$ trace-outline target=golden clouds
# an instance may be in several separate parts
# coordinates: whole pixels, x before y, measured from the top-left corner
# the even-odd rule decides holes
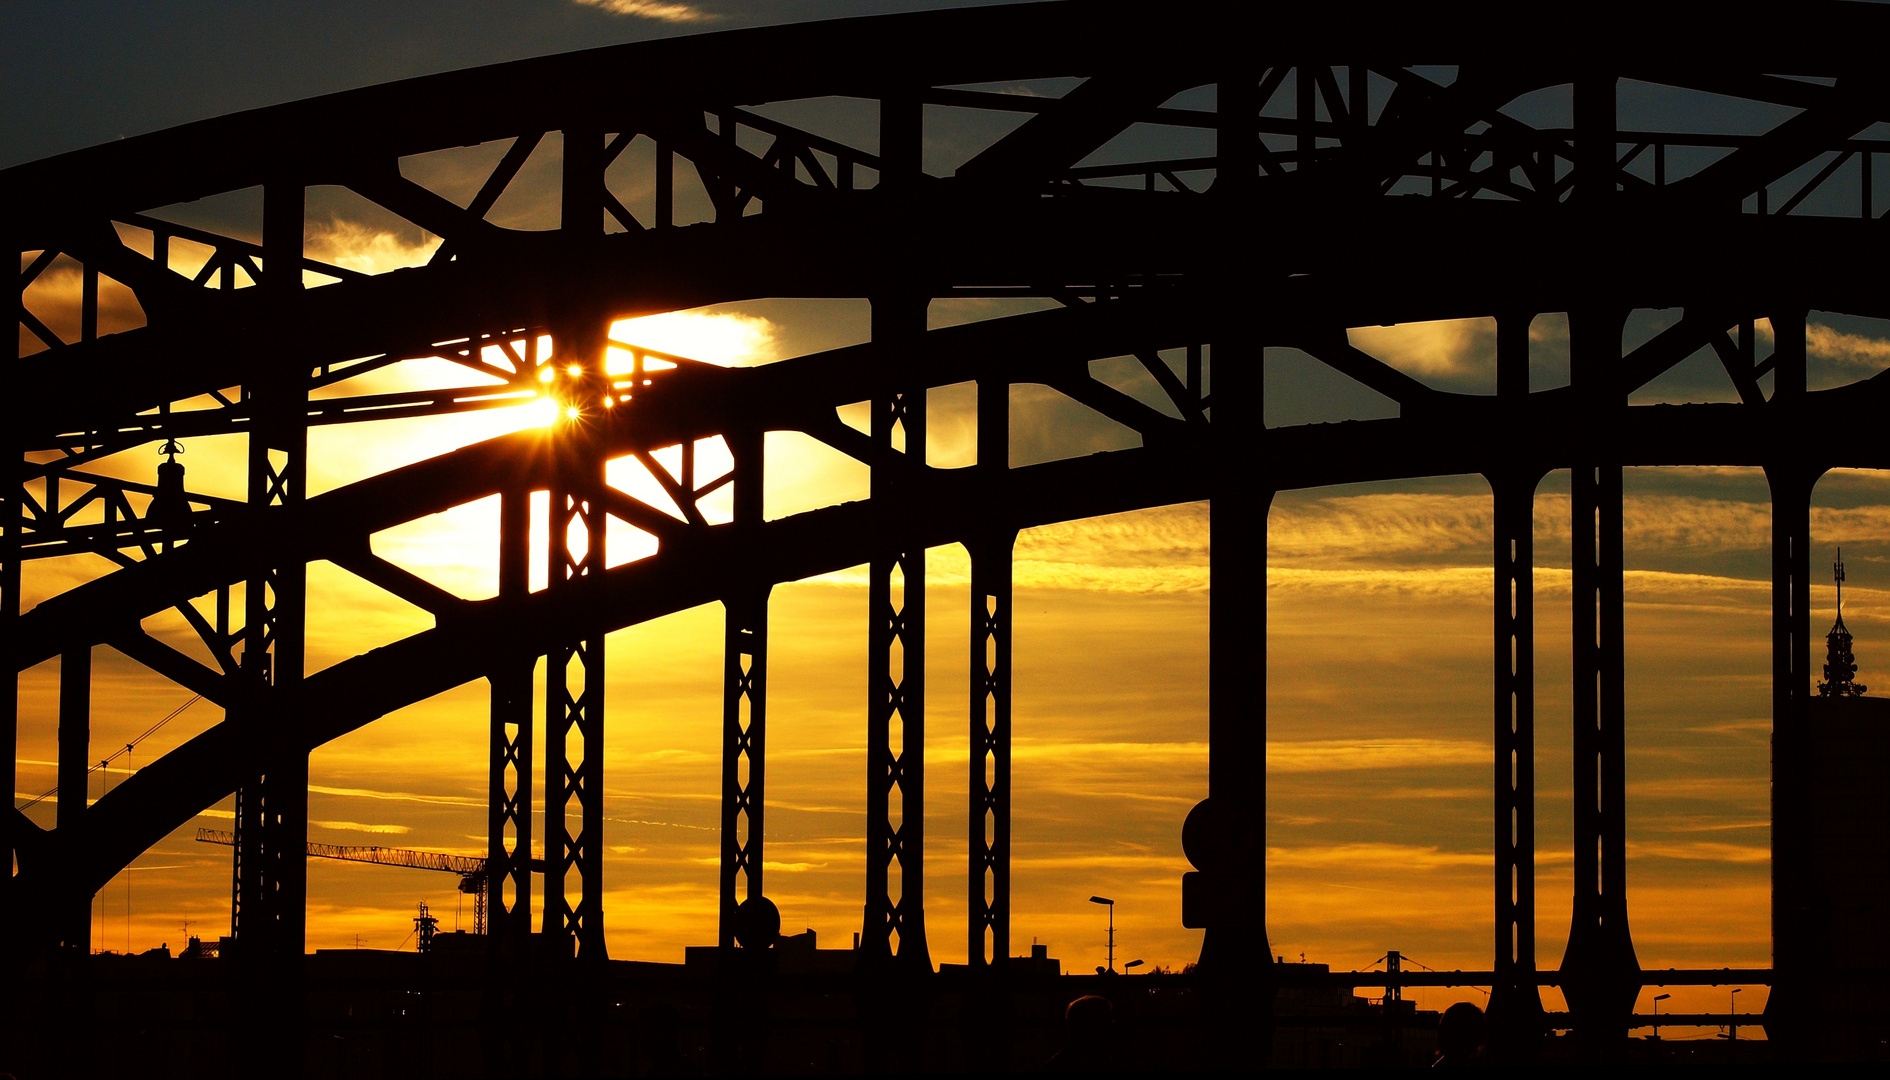
[[[1419,377],[1430,376],[1462,377],[1487,374],[1494,370],[1495,320],[1486,317],[1396,324],[1389,326],[1366,326],[1350,328],[1346,335],[1353,346],[1408,374]]]
[[[60,341],[69,344],[80,341],[85,268],[71,257],[62,254],[55,257],[20,293],[21,304],[27,314],[38,321]],[[97,331],[100,336],[131,330],[146,324],[143,307],[129,288],[109,275],[99,274],[97,284]],[[51,347],[22,321],[17,332],[18,355],[22,357],[40,353]],[[23,273],[40,252],[22,252],[19,269]]]
[[[772,362],[781,358],[778,343],[779,327],[766,317],[734,311],[677,311],[616,321],[611,327],[611,336],[617,341],[722,366],[750,366]]]
[[[667,0],[574,0],[579,4],[599,8],[610,13],[659,21],[681,23],[711,20],[718,17],[691,4],[674,2]]]
[[[1489,546],[1493,519],[1489,496],[1412,493],[1374,493],[1308,499],[1298,495],[1278,499],[1268,522],[1268,552],[1271,559],[1360,562],[1389,557],[1421,556],[1470,551]]]
[[[442,244],[441,238],[428,233],[415,238],[340,218],[333,218],[326,222],[309,225],[305,235],[305,251],[309,257],[332,265],[370,275],[383,273],[391,270],[425,265]],[[304,284],[314,284],[323,279],[313,271],[304,271]]]
[[[360,832],[379,835],[400,835],[412,832],[409,826],[390,824],[368,824],[342,820],[312,820],[308,821],[311,827],[334,830]]]
[[[1842,331],[1820,323],[1806,321],[1806,348],[1808,356],[1833,362],[1860,372],[1876,372],[1890,367],[1890,341],[1866,335]],[[1755,327],[1759,335],[1769,341],[1775,340],[1775,331],[1769,319],[1756,320]]]
[[[1392,768],[1405,769],[1458,765],[1487,765],[1492,753],[1487,744],[1472,741],[1419,738],[1391,738],[1366,741],[1332,740],[1268,743],[1266,766],[1269,772],[1297,772],[1318,773]]]
[[[1453,852],[1431,845],[1422,846],[1381,843],[1347,843],[1315,848],[1302,847],[1286,848],[1272,847],[1268,849],[1268,869],[1338,868],[1367,873],[1374,867],[1396,866],[1402,869],[1423,871],[1464,867],[1487,869],[1490,856],[1481,852]]]

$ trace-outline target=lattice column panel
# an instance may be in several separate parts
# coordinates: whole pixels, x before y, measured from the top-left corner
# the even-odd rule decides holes
[[[766,742],[769,584],[739,579],[725,598],[725,657],[723,703],[723,776],[722,780],[719,944],[729,948],[736,939],[737,913],[743,901],[763,899],[766,792]],[[725,434],[733,460],[734,529],[746,536],[754,536],[764,522],[764,433],[759,424],[739,426]],[[692,454],[685,463],[685,485],[695,491]]]
[[[967,544],[971,562],[969,669],[969,838],[967,958],[972,969],[1002,964],[1009,953],[1010,910],[1012,569],[1015,531],[1000,520]],[[1009,468],[1009,383],[992,377],[978,382],[976,469],[1000,483],[986,512],[998,511],[1009,502],[1000,485]]]
[[[871,430],[876,454],[871,480],[873,504],[883,507],[870,568],[867,897],[861,945],[869,964],[895,956],[915,967],[931,968],[923,915],[925,550],[914,523],[926,443],[924,386],[895,383],[896,389],[875,396]],[[926,297],[876,297],[873,302],[874,341],[915,346],[925,333]],[[895,372],[909,362],[897,356],[890,361]]]
[[[543,933],[561,943],[555,948],[589,959],[604,959],[602,924],[602,828],[605,655],[605,635],[593,630],[559,644],[548,652],[546,669],[545,782]],[[569,626],[600,627],[605,563],[604,456],[602,434],[609,412],[604,404],[609,386],[603,371],[607,327],[597,318],[554,329],[558,378],[554,385],[563,412],[554,435],[557,466],[549,500],[548,586]]]
[[[723,740],[722,821],[719,943],[726,948],[735,942],[738,909],[743,901],[762,898],[765,810],[766,703],[768,613],[767,588],[759,587],[726,599]]]
[[[970,804],[968,916],[968,962],[974,969],[1003,962],[1009,954],[1011,783],[1012,565],[1014,534],[1004,531],[978,538],[968,545],[971,560],[970,667]]]
[[[258,767],[236,794],[236,843],[232,925],[246,955],[301,956],[305,942],[308,753],[299,743],[296,717],[304,666],[307,575],[293,539],[306,490],[308,372],[290,352],[257,355],[255,369],[242,390],[255,415],[248,450],[248,508],[261,544],[257,565],[245,584],[241,705],[247,752]],[[305,191],[299,183],[283,179],[264,185],[264,278],[258,285],[270,299],[268,311],[276,326],[292,327],[299,315]]]
[[[861,939],[862,963],[870,968],[897,957],[905,968],[931,970],[923,913],[925,552],[915,522],[926,454],[926,392],[912,373],[925,332],[929,295],[903,281],[872,298],[872,341],[886,347],[886,380],[873,396],[871,498],[882,509],[874,537],[869,589],[866,901]],[[916,208],[922,190],[923,106],[916,95],[896,90],[882,95],[880,121],[880,185],[894,220]]]
[[[535,656],[506,656],[489,678],[491,698],[488,873],[485,900],[492,937],[521,939],[531,931],[531,877],[533,733],[533,679]],[[501,493],[499,591],[501,604],[522,605],[529,591],[530,492],[515,488]]]

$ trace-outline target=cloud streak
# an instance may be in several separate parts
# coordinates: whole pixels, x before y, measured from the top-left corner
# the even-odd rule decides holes
[[[1487,745],[1471,741],[1416,738],[1395,738],[1366,741],[1330,740],[1294,742],[1268,742],[1266,767],[1270,773],[1309,773],[1487,764],[1492,753]]]
[[[648,19],[665,22],[682,23],[708,21],[718,18],[694,5],[663,0],[574,0],[580,5],[598,8],[612,14]]]

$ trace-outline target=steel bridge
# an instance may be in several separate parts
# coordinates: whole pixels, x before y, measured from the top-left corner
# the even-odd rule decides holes
[[[138,854],[232,792],[238,800],[235,935],[259,974],[303,949],[309,752],[404,706],[478,679],[490,685],[490,912],[495,941],[538,932],[577,965],[602,959],[603,652],[608,631],[708,602],[726,608],[720,913],[724,946],[764,891],[769,597],[772,586],[853,565],[870,565],[863,964],[888,974],[931,969],[923,910],[925,549],[957,541],[971,553],[972,673],[961,727],[970,743],[968,956],[974,971],[1009,953],[1011,544],[1020,528],[1196,499],[1213,501],[1210,764],[1197,861],[1204,973],[1262,964],[1267,509],[1275,492],[1346,482],[1481,473],[1494,490],[1492,1011],[1528,1028],[1544,982],[1564,986],[1576,1028],[1619,1031],[1643,982],[1625,905],[1622,468],[1658,464],[1762,467],[1773,491],[1773,710],[1780,768],[1797,753],[1792,720],[1810,689],[1808,495],[1828,468],[1890,466],[1883,441],[1822,438],[1837,423],[1863,431],[1890,395],[1883,379],[1807,390],[1806,312],[1890,316],[1871,172],[1890,143],[1863,134],[1890,113],[1879,56],[1890,13],[1866,4],[1804,3],[1751,27],[1702,4],[1536,9],[1496,4],[1268,9],[1256,25],[1219,5],[1097,2],[919,13],[630,44],[410,80],[207,120],[0,171],[0,235],[20,254],[19,352],[5,404],[4,618],[12,671],[60,658],[59,783],[82,791],[88,760],[90,650],[108,645],[227,710],[225,718],[91,804],[62,798],[53,830],[11,815],[5,925],[44,927],[42,946],[85,946],[89,897]],[[1573,473],[1575,889],[1568,955],[1547,973],[1535,951],[1532,510],[1537,482],[1553,469]],[[871,342],[747,369],[718,367],[608,339],[613,319],[763,297],[868,299]],[[509,406],[541,394],[564,419],[309,496],[311,427]],[[370,552],[371,533],[495,494],[501,499],[499,595],[463,601]],[[303,677],[308,563],[326,559],[432,614],[433,628]],[[1473,316],[1496,320],[1495,393],[1445,393],[1352,346],[1345,328]],[[307,191],[337,185],[444,240],[426,265],[372,275],[316,260],[305,248]],[[1140,435],[1139,448],[1010,468],[1008,390],[1042,383]],[[1262,350],[1292,346],[1398,405],[1392,419],[1266,428]],[[767,520],[765,434],[799,431],[870,467],[871,498]],[[225,432],[247,437],[247,498],[231,500],[95,469],[109,454]],[[1631,129],[1618,119],[1628,83],[1708,94],[1787,118],[1746,135]],[[724,476],[653,468],[678,514],[605,484],[605,462],[721,437],[734,461]],[[976,466],[946,471],[925,464],[927,389],[971,381],[978,387]],[[503,228],[488,216],[541,140],[562,138],[557,228]],[[463,206],[402,175],[403,157],[511,139],[507,151]],[[1007,132],[943,176],[925,171],[929,108],[1003,117]],[[432,356],[501,384],[361,396],[327,389],[360,374]],[[1703,349],[1724,363],[1726,403],[1636,407],[1633,393]],[[833,96],[871,104],[870,136],[846,142],[769,117],[765,105]],[[177,225],[160,208],[249,188],[262,190],[259,237]],[[23,611],[22,563],[80,551],[120,567]],[[1568,385],[1530,386],[1527,327],[1543,312],[1569,315]],[[1051,309],[928,331],[928,303],[947,297],[1048,298]],[[83,275],[77,312],[61,325],[26,300],[55,262]],[[534,491],[553,507],[547,588],[531,591],[526,513]],[[1135,356],[1163,392],[1155,404],[1092,376],[1093,359]],[[216,658],[207,666],[141,629],[139,621],[174,607]],[[610,567],[603,544],[609,515],[656,536],[655,555]],[[105,333],[99,296],[115,286],[134,294],[144,325]],[[1650,341],[1624,348],[1623,323],[1635,308],[1679,313]],[[1570,110],[1550,123],[1508,106],[1547,91]],[[546,662],[544,745],[533,745],[533,670]],[[993,90],[1041,78],[1070,80],[1061,96]],[[870,431],[848,427],[835,408],[870,400]],[[711,523],[702,501],[727,486],[733,520]],[[1775,907],[1791,888],[1790,852],[1775,857]],[[1203,154],[1136,152],[1191,141]],[[654,195],[633,214],[626,184]]]

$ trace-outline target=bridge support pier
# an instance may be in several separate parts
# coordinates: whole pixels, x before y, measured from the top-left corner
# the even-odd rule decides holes
[[[1012,535],[999,533],[971,543],[970,679],[971,685],[969,793],[970,805],[967,957],[971,969],[1001,969],[1009,952],[1009,874],[1012,597]]]
[[[872,433],[876,454],[871,475],[872,498],[890,507],[870,565],[867,896],[861,945],[863,965],[931,971],[923,910],[925,686],[925,549],[915,524],[926,448],[926,390],[921,382],[897,373],[911,363],[908,357],[893,360],[891,386],[873,401]],[[904,295],[873,298],[873,340],[913,348],[924,338],[927,297]]]
[[[520,953],[531,928],[531,869],[533,736],[533,683],[535,656],[506,656],[488,677],[491,697],[487,897],[488,929],[492,944]],[[499,576],[500,603],[513,607],[523,603],[529,591],[529,541],[530,491],[512,488],[501,493]]]
[[[1494,984],[1488,1006],[1492,1049],[1503,1060],[1532,1060],[1545,1021],[1537,981],[1535,940],[1534,727],[1535,682],[1534,673],[1533,505],[1542,470],[1531,464],[1489,474],[1494,510],[1494,935]],[[1529,392],[1528,333],[1534,315],[1517,311],[1499,317],[1497,345],[1498,396],[1524,407]]]
[[[279,345],[291,355],[256,356],[244,380],[243,395],[253,410],[247,450],[248,494],[246,510],[257,549],[245,585],[241,657],[231,706],[248,767],[235,795],[232,931],[243,988],[233,1020],[243,1059],[256,1063],[278,1060],[283,1046],[300,1046],[307,1022],[305,981],[308,752],[300,740],[307,598],[305,557],[298,541],[306,492],[308,367],[295,356],[301,311],[305,192],[299,178],[278,175],[265,181],[263,195],[263,280],[259,283]]]
[[[719,944],[726,949],[737,941],[743,902],[764,903],[766,720],[769,584],[741,579],[725,598],[725,661],[723,695],[723,756]],[[727,434],[734,463],[734,527],[753,535],[764,520],[765,432],[753,424]],[[685,457],[685,487],[694,492],[693,456]]]
[[[535,997],[529,974],[532,894],[534,672],[536,655],[503,655],[489,675],[490,705],[488,835],[486,891],[488,964],[482,1011],[481,1039],[489,1075],[523,1075],[529,1071],[529,1052],[536,1027],[530,1003]],[[515,486],[500,493],[499,598],[501,604],[519,611],[529,594],[530,490]]]
[[[1505,1057],[1531,1057],[1534,1043],[1542,1034],[1544,1017],[1536,978],[1534,860],[1534,712],[1533,495],[1539,476],[1532,470],[1492,475],[1495,528],[1494,741],[1494,982],[1488,1007],[1493,1049]]]
[[[1592,451],[1572,469],[1573,686],[1574,890],[1570,936],[1561,969],[1564,993],[1580,1034],[1594,1048],[1626,1038],[1626,1024],[1640,990],[1640,970],[1629,928],[1625,880],[1625,646],[1622,509],[1622,466],[1612,453]],[[1599,431],[1607,431],[1626,402],[1614,384],[1625,310],[1598,307],[1570,313],[1572,386],[1591,403]]]
[[[543,932],[553,956],[575,956],[589,963],[606,959],[602,920],[602,819],[606,662],[602,615],[606,530],[603,430],[611,413],[604,403],[609,384],[603,372],[608,324],[587,313],[554,328],[555,395],[564,414],[556,421],[554,482],[549,493],[548,587],[565,623],[578,630],[547,653],[545,707]]]
[[[769,587],[751,586],[725,597],[725,660],[723,694],[723,750],[719,943],[724,949],[736,944],[742,902],[764,900],[766,704]]]
[[[967,964],[972,971],[1001,970],[1009,954],[1012,578],[1015,530],[1008,525],[1008,514],[1000,514],[1001,522],[966,544],[971,563],[969,669],[969,791]],[[978,382],[976,469],[1000,482],[1009,469],[1009,383],[1000,377]],[[1008,497],[999,494],[996,507],[1008,508]]]
[[[1249,314],[1250,283],[1234,272],[1223,277],[1210,332],[1212,396],[1209,657],[1209,793],[1222,841],[1222,864],[1205,868],[1210,895],[1199,965],[1208,978],[1218,981],[1239,978],[1238,972],[1262,972],[1259,1004],[1270,1038],[1273,966],[1266,931],[1265,851],[1268,514],[1274,492],[1265,474],[1264,338]],[[1232,265],[1239,265],[1258,227],[1253,212],[1260,169],[1260,143],[1252,135],[1252,120],[1264,104],[1257,70],[1237,64],[1221,78],[1217,150],[1222,163],[1213,190]],[[1190,370],[1189,386],[1198,387],[1198,375]]]
[[[307,428],[307,371],[289,359],[277,358],[271,367],[252,371],[242,391],[255,412],[248,447],[248,508],[260,543],[270,544],[247,580],[239,700],[251,773],[236,795],[232,932],[247,963],[299,962],[305,943],[308,753],[286,737],[294,731],[304,667],[307,573],[298,547],[292,540],[306,492]],[[278,177],[264,187],[264,281],[260,283],[276,325],[287,331],[299,318],[305,193],[299,181]]]
[[[1811,969],[1818,947],[1814,940],[1818,922],[1808,912],[1818,899],[1805,894],[1805,841],[1812,825],[1803,820],[1806,703],[1811,694],[1813,645],[1810,624],[1810,498],[1823,469],[1789,458],[1765,466],[1772,502],[1772,921],[1774,982],[1765,1011],[1766,1033],[1789,1053],[1812,1054],[1815,971]],[[1774,393],[1768,405],[1781,422],[1781,443],[1790,446],[1806,390],[1805,310],[1772,312]]]

